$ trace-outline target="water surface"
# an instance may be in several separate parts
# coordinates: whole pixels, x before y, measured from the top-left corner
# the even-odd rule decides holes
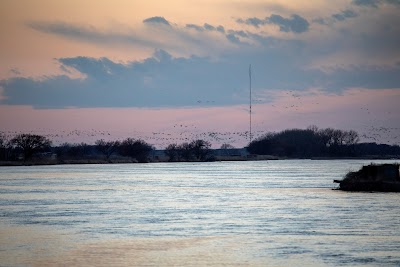
[[[333,179],[341,179],[346,172],[357,169],[372,161],[350,160],[323,161],[301,160],[281,161],[135,164],[105,165],[67,165],[0,168],[0,257],[2,266],[88,266],[222,266],[400,266],[400,195],[395,193],[351,193],[334,190]]]

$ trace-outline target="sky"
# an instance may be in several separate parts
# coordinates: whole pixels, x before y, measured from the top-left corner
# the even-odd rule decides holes
[[[249,142],[250,88],[249,68],[251,64],[252,114],[252,138],[257,138],[268,132],[294,128],[316,127],[358,131],[361,141],[400,145],[400,21],[400,0],[287,1],[283,0],[173,0],[167,1],[131,0],[58,0],[0,0],[0,131],[9,137],[18,133],[31,133],[47,135],[56,145],[65,142],[78,143],[83,142],[92,143],[97,139],[120,140],[128,137],[142,139],[160,149],[171,143],[181,143],[200,138],[212,142],[214,149],[225,143],[238,147],[246,146]]]

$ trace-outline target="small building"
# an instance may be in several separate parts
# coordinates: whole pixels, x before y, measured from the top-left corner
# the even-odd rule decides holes
[[[216,156],[220,156],[239,157],[247,157],[249,154],[246,148],[233,148],[229,149],[216,149],[212,150],[213,155]]]
[[[36,153],[34,154],[34,158],[41,159],[51,160],[55,160],[57,159],[57,155],[56,153],[48,152],[42,152],[40,153]]]

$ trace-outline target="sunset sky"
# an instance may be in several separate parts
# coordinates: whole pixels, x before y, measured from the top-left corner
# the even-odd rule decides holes
[[[58,0],[0,0],[0,131],[8,135],[23,132],[46,134],[54,143],[69,142],[92,142],[98,139],[141,138],[161,149],[173,141],[179,143],[197,138],[210,140],[215,148],[226,142],[238,148],[248,143],[249,115],[249,65],[252,65],[253,129],[255,138],[267,132],[293,128],[306,128],[311,125],[358,131],[362,141],[400,145],[400,0],[341,0],[333,1],[245,0],[178,0],[162,1],[140,0]]]

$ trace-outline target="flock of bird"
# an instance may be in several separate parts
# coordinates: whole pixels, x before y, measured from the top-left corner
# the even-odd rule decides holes
[[[51,140],[55,145],[67,142],[70,143],[80,143],[84,142],[90,144],[100,139],[109,140],[117,140],[121,141],[129,137],[136,139],[141,139],[154,146],[160,149],[164,148],[170,144],[175,143],[179,144],[199,139],[208,141],[216,148],[224,144],[230,144],[236,147],[242,147],[248,144],[249,140],[249,131],[228,131],[224,132],[216,131],[200,131],[197,126],[193,125],[180,124],[178,125],[174,125],[171,130],[165,131],[149,132],[133,131],[119,132],[115,133],[111,131],[102,131],[93,129],[89,130],[56,131],[48,129],[39,129],[28,132],[45,136]],[[2,132],[6,137],[11,138],[21,133],[27,133],[22,131],[11,131],[9,132]],[[264,132],[261,131],[252,132],[253,139]]]
[[[366,131],[360,136],[363,139],[369,140],[369,141],[378,143],[382,142],[382,140],[389,144],[399,144],[400,142],[400,127],[380,127],[369,126],[365,127]]]
[[[105,131],[93,129],[87,130],[56,131],[48,129],[39,129],[30,132],[32,133],[43,135],[53,141],[53,144],[61,144],[66,142],[71,143],[80,143],[84,142],[90,144],[100,139],[111,140],[122,140],[128,137],[136,139],[141,139],[154,146],[159,149],[163,149],[170,144],[175,143],[179,144],[199,139],[209,141],[216,149],[223,144],[229,144],[235,147],[242,147],[247,145],[249,141],[249,131],[201,131],[198,126],[192,124],[190,125],[182,123],[173,125],[169,130],[153,132],[130,131],[117,133],[110,131]],[[371,142],[393,144],[400,144],[400,127],[385,127],[367,126],[364,131],[360,132],[360,140],[363,142]],[[267,131],[255,129],[252,133],[253,140],[265,134]],[[4,136],[11,138],[16,135],[24,132],[13,131],[8,132],[2,132]]]
[[[82,143],[80,142],[93,143],[98,139],[113,140],[122,140],[128,137],[136,139],[141,139],[158,148],[164,148],[170,144],[175,143],[183,143],[198,139],[209,141],[213,146],[217,147],[223,144],[230,144],[236,147],[242,147],[248,144],[250,138],[249,131],[205,131],[200,125],[192,124],[177,123],[161,131],[155,132],[132,131],[118,132],[118,130],[98,130],[94,129],[84,130],[58,130],[41,128],[29,132],[46,136],[56,144],[67,142],[70,143]],[[359,134],[361,142],[371,142],[393,144],[400,144],[400,127],[372,126],[375,125],[382,125],[379,117],[371,107],[361,107],[358,112],[360,116],[364,116],[366,125],[362,128],[355,129]],[[316,101],[303,103],[301,95],[296,94],[294,91],[288,91],[283,93],[287,100],[284,104],[270,104],[270,107],[274,109],[278,113],[287,111],[291,111],[296,116],[302,115],[296,112],[304,105],[321,105]],[[252,139],[254,140],[268,132],[266,122],[253,123]],[[22,132],[15,131],[3,132],[2,133],[10,138]],[[212,104],[216,101],[208,100],[197,100],[197,104]],[[261,97],[254,100],[255,104],[265,102]],[[386,111],[385,116],[393,116],[392,111]]]

